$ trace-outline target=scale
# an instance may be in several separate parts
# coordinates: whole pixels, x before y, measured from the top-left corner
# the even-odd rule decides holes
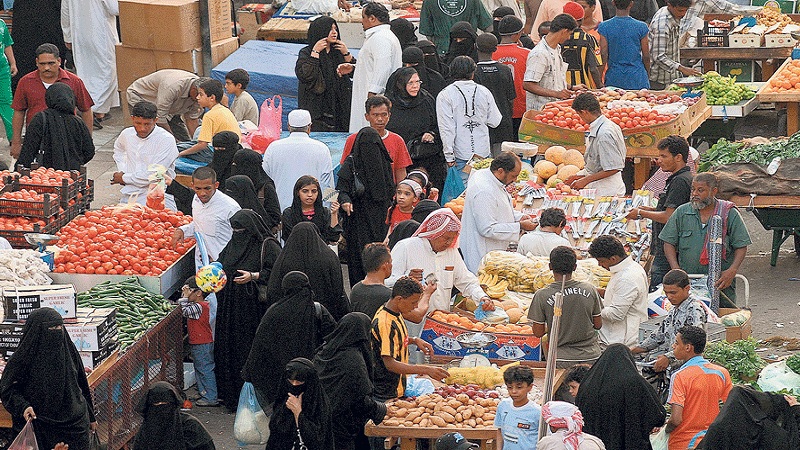
[[[693,92],[692,89],[696,88],[702,85],[704,81],[703,77],[694,76],[689,77],[684,77],[673,80],[673,84],[686,89],[687,91],[681,96],[685,98],[688,97],[698,97],[702,95],[702,92]]]
[[[463,348],[467,349],[467,353],[459,363],[459,367],[478,367],[482,366],[489,367],[491,363],[487,356],[489,347],[496,341],[497,337],[493,334],[481,332],[464,333],[456,337],[456,340]]]
[[[54,269],[54,253],[46,250],[47,246],[58,242],[59,238],[58,236],[54,235],[39,233],[25,233],[24,236],[26,241],[31,245],[35,247],[38,252],[42,253],[42,260],[49,265],[51,271]]]

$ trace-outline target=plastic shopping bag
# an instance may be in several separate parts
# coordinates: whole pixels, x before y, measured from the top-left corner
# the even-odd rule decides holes
[[[650,434],[649,438],[650,438],[651,445],[653,450],[668,450],[668,436],[665,431],[665,427],[661,427],[658,433],[654,434]]]
[[[441,203],[444,204],[457,197],[465,190],[465,187],[459,171],[456,166],[453,166],[448,169],[447,175],[443,189]]]
[[[159,164],[152,164],[148,166],[149,175],[148,178],[150,182],[146,200],[146,206],[158,210],[165,210],[165,200],[166,182],[165,175],[167,168]]]
[[[430,379],[424,378],[418,378],[414,375],[407,376],[406,385],[405,396],[410,397],[416,397],[433,393],[436,389]]]
[[[761,371],[757,382],[759,387],[765,392],[777,392],[783,390],[791,391],[795,395],[800,395],[800,374],[796,373],[786,365],[786,361],[775,362],[764,367]]]
[[[32,421],[28,421],[15,439],[8,448],[8,450],[38,450],[38,446],[35,434],[33,428]]]
[[[259,120],[258,130],[243,136],[243,141],[256,151],[263,154],[271,142],[279,139],[282,129],[282,98],[277,95],[267,99],[261,104]]]
[[[257,399],[253,385],[249,382],[245,382],[241,392],[237,411],[234,424],[234,438],[242,445],[265,445],[269,437],[269,419],[264,412]]]

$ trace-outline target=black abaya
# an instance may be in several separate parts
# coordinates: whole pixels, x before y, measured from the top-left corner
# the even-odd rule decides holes
[[[326,309],[322,308],[322,317],[318,319],[314,302],[314,294],[309,283],[309,279],[303,272],[291,271],[281,278],[281,288],[286,294],[268,309],[261,319],[246,363],[242,371],[243,379],[252,383],[259,397],[271,405],[281,393],[277,391],[283,378],[284,366],[295,357],[312,358],[317,347],[322,344],[323,337],[334,330],[335,322]]]
[[[314,358],[314,364],[319,374],[322,386],[328,394],[332,415],[332,425],[337,450],[351,450],[356,447],[355,443],[364,441],[364,426],[368,420],[372,419],[379,424],[386,413],[385,403],[372,400],[373,386],[372,380],[373,361],[370,343],[371,329],[371,318],[362,312],[353,312],[344,316],[332,334],[325,337],[325,343]]]
[[[23,416],[25,409],[32,406],[36,418],[33,423],[39,448],[52,449],[58,442],[63,442],[76,449],[89,448],[89,424],[95,420],[91,394],[81,358],[63,325],[63,318],[52,308],[42,308],[33,311],[24,325],[23,336],[18,347],[8,362],[0,380],[0,400],[12,416],[14,432],[19,432],[26,422]]]
[[[60,24],[61,10],[61,0],[15,0],[13,10],[14,21],[11,33],[14,42],[13,51],[19,73],[13,79],[14,87],[21,77],[37,69],[35,52],[37,47],[45,43],[50,43],[57,46],[63,59],[67,53],[63,38],[63,31]]]
[[[230,176],[243,175],[247,176],[251,180],[269,218],[264,220],[269,224],[275,224],[270,226],[274,234],[275,228],[281,219],[281,213],[279,201],[273,180],[267,175],[262,166],[262,156],[256,152],[250,149],[241,149],[234,154],[231,166]]]
[[[344,290],[343,279],[341,267],[338,257],[321,238],[319,231],[313,223],[303,222],[294,226],[292,232],[274,266],[269,280],[268,289],[270,302],[283,297],[287,294],[281,285],[284,276],[291,271],[300,271],[307,275],[316,300],[324,306],[337,321],[351,310],[349,300]]]
[[[459,21],[452,26],[449,34],[450,40],[449,48],[444,58],[444,63],[449,66],[456,57],[461,56],[468,56],[472,58],[474,62],[478,63],[478,57],[476,44],[477,38],[477,33],[470,23],[465,21]],[[459,43],[457,39],[464,39]]]
[[[266,211],[263,205],[259,200],[255,187],[250,178],[244,175],[234,175],[229,177],[224,184],[224,193],[232,198],[244,209],[250,209],[257,213],[266,224],[267,228],[271,230],[280,223],[280,216],[274,217]]]
[[[607,448],[620,450],[651,449],[649,435],[654,428],[663,426],[666,418],[666,412],[655,390],[639,373],[629,349],[621,344],[610,345],[594,364],[581,384],[576,399],[576,405],[581,410],[585,423],[582,430],[601,439]]]
[[[243,148],[239,142],[239,135],[231,131],[223,131],[214,135],[212,139],[212,145],[214,148],[214,154],[211,162],[209,166],[214,170],[217,176],[217,180],[221,186],[225,186],[225,182],[230,175],[232,161],[236,152]]]
[[[143,418],[142,426],[133,441],[132,450],[214,450],[215,446],[211,436],[197,418],[180,410],[183,398],[171,384],[162,381],[153,383],[137,405],[136,410]]]
[[[266,304],[259,302],[258,295],[258,282],[266,285],[272,266],[281,250],[279,243],[256,213],[248,209],[242,209],[234,214],[230,220],[233,230],[232,238],[220,254],[219,261],[223,266],[228,282],[218,296],[215,343],[214,350],[215,370],[219,397],[228,409],[235,410],[243,383],[241,371],[247,360],[259,323],[267,308]],[[259,272],[259,280],[237,285],[233,280],[239,276],[238,271]],[[262,265],[262,245],[264,261]]]

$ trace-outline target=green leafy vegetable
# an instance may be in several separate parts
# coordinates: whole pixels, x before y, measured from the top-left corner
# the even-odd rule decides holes
[[[796,373],[800,374],[800,353],[796,353],[788,358],[786,361],[786,365],[792,370]]]
[[[730,343],[723,341],[712,343],[707,346],[704,354],[707,359],[726,368],[729,372],[735,384],[742,384],[743,380],[755,378],[766,363],[755,351],[757,343],[752,337],[745,340],[741,340]]]
[[[731,142],[722,138],[700,157],[698,172],[705,172],[717,166],[740,162],[767,165],[776,157],[783,159],[796,158],[800,157],[800,131],[787,139],[779,140],[764,144],[754,145],[747,148],[743,142]]]

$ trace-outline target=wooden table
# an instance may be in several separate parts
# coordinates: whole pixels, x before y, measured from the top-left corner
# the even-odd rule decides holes
[[[777,106],[785,108],[787,113],[787,126],[786,135],[790,136],[800,130],[800,91],[778,92],[772,91],[768,83],[766,83],[757,94],[758,102],[765,103],[775,102]],[[782,71],[786,65],[790,63],[792,59],[787,59],[778,69],[776,73]]]
[[[305,43],[307,39],[308,30],[310,23],[308,20],[281,18],[272,18],[258,28],[257,39],[262,40],[275,41],[279,40],[283,41],[300,42]]]
[[[417,439],[437,439],[441,436],[447,433],[456,431],[465,437],[466,439],[479,441],[480,450],[488,450],[496,448],[494,440],[496,438],[497,428],[493,427],[477,428],[451,428],[429,427],[424,428],[376,426],[370,421],[365,427],[365,435],[371,437],[384,437],[388,435],[392,436],[386,440],[392,442],[396,438],[400,438],[400,450],[416,450]]]
[[[720,60],[747,60],[762,61],[762,79],[766,80],[772,75],[783,61],[791,56],[793,48],[789,47],[768,48],[766,47],[750,48],[710,47],[689,47],[680,49],[680,58],[694,60],[701,59],[703,62],[703,72],[715,70],[715,61]]]

